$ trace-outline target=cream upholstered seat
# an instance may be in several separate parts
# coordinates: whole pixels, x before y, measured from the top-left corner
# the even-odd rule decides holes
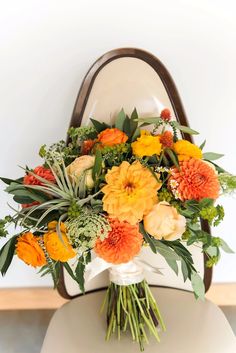
[[[209,301],[196,301],[192,293],[180,290],[165,288],[152,288],[152,291],[158,302],[167,326],[167,331],[160,334],[161,339],[160,343],[156,342],[152,336],[148,345],[145,346],[145,353],[236,353],[236,348],[235,337],[224,315],[219,308]],[[48,330],[41,353],[92,353],[101,352],[106,353],[110,352],[115,353],[139,353],[139,347],[137,343],[132,342],[130,335],[122,335],[120,342],[113,336],[109,342],[105,342],[105,319],[103,315],[99,314],[100,307],[104,296],[104,291],[99,291],[74,299],[65,305],[55,313],[49,326]]]
[[[167,107],[171,110],[173,119],[178,120],[183,126],[187,124],[184,110],[172,78],[160,61],[150,54],[136,49],[120,49],[105,54],[95,62],[87,74],[82,84],[74,109],[71,124],[73,126],[88,125],[90,117],[103,122],[111,123],[122,107],[128,115],[136,107],[139,114],[143,117],[158,116],[163,108]],[[162,276],[147,271],[146,278],[150,285],[155,286],[152,290],[159,304],[167,325],[167,332],[161,334],[161,343],[157,344],[153,339],[145,351],[149,352],[213,353],[231,353],[236,352],[235,337],[221,310],[209,301],[201,302],[195,300],[191,290],[191,285],[189,281],[183,282],[181,275],[177,276],[166,264],[164,259],[157,255],[152,253],[150,249],[144,249],[141,254],[142,258],[161,270]],[[87,291],[94,291],[84,296],[77,296],[81,294],[76,283],[72,281],[68,274],[62,271],[59,292],[67,298],[77,298],[72,300],[56,312],[52,319],[47,332],[41,353],[71,353],[76,352],[91,353],[99,351],[106,352],[137,352],[139,348],[134,344],[130,343],[130,337],[122,337],[120,342],[113,340],[107,344],[104,339],[105,333],[105,319],[98,314],[104,292],[97,290],[108,286],[108,277],[106,271],[84,285]],[[204,259],[200,249],[192,246],[190,250],[193,255],[195,266],[204,279],[206,290],[210,286],[211,271],[205,267]],[[184,137],[191,140],[190,136],[186,135]],[[170,288],[161,288],[156,286],[169,287]],[[207,225],[203,224],[204,229]]]

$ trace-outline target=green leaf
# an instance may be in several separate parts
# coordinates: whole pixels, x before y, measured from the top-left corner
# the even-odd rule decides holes
[[[92,170],[92,176],[93,180],[97,180],[95,179],[100,175],[102,168],[102,155],[100,150],[96,150],[95,158],[95,162]]]
[[[209,160],[205,160],[211,163],[213,165],[214,165],[218,173],[226,173],[228,172],[216,164]]]
[[[95,128],[98,133],[110,127],[109,125],[103,122],[103,123],[100,122],[94,119],[90,118],[91,121]]]
[[[132,113],[131,116],[130,120],[130,124],[131,136],[133,135],[136,130],[138,126],[138,121],[137,123],[138,115],[136,108],[135,108]]]
[[[132,142],[134,142],[139,136],[140,138],[141,131],[139,127],[137,127],[132,136],[131,141]]]
[[[181,260],[181,269],[183,276],[183,278],[185,283],[189,275],[188,268],[185,261],[182,259]]]
[[[175,152],[168,148],[166,148],[165,151],[167,153],[171,160],[174,165],[178,168],[179,168],[179,163],[177,155],[176,156]]]
[[[169,247],[162,242],[162,241],[154,239],[154,243],[156,247],[157,252],[160,254],[166,259],[168,258],[168,259],[173,261],[174,260],[180,260],[179,256],[177,255],[175,251],[174,251]]]
[[[212,152],[207,152],[203,154],[203,159],[208,160],[210,161],[219,159],[223,157],[224,155],[225,154],[220,154]]]
[[[217,247],[213,246],[210,246],[206,248],[205,252],[211,257],[217,256],[218,255],[218,251]]]
[[[172,124],[178,129],[183,132],[191,135],[195,135],[199,134],[198,132],[186,126],[180,125],[177,121],[173,121]]]
[[[1,177],[0,176],[0,180],[2,180],[5,184],[10,185],[11,183],[15,183],[22,184],[23,178],[20,178],[15,180],[7,178]]]
[[[159,117],[153,117],[149,118],[142,118],[136,119],[140,122],[141,122],[145,123],[141,125],[143,126],[153,124],[158,124],[163,120]]]
[[[198,273],[197,272],[193,272],[191,276],[191,281],[192,287],[194,291],[195,296],[200,299],[203,300],[204,300],[205,292],[205,287],[202,279]]]
[[[202,199],[199,203],[199,205],[201,209],[204,208],[211,206],[214,204],[214,200],[210,198],[206,198]]]
[[[119,113],[116,119],[115,123],[115,127],[122,131],[123,131],[123,129],[124,123],[126,119],[126,115],[123,108],[122,109]]]
[[[143,235],[145,240],[149,245],[151,249],[154,253],[157,253],[156,247],[154,241],[154,239],[146,232],[142,223],[139,223],[139,229],[140,231]]]
[[[83,263],[79,260],[76,267],[75,272],[77,279],[77,281],[79,284],[80,289],[83,294],[85,292],[84,283],[84,276],[85,268],[85,264]]]
[[[220,245],[221,248],[227,253],[234,253],[234,252],[223,239],[220,239],[221,244]]]
[[[74,281],[76,281],[79,285],[80,287],[80,283],[77,277],[75,276],[73,271],[70,266],[67,262],[63,262],[60,264],[62,264],[65,269],[66,269],[68,273]]]
[[[3,276],[6,273],[12,261],[15,251],[15,247],[18,235],[15,235],[4,245],[0,251],[0,270]]]
[[[131,135],[131,130],[130,121],[131,121],[128,116],[126,116],[123,127],[123,131],[130,139]]]
[[[199,147],[202,151],[204,147],[205,147],[206,141],[207,140],[204,140],[204,141]]]
[[[165,259],[167,263],[175,273],[178,277],[178,266],[176,260],[172,260],[172,259],[167,258]]]

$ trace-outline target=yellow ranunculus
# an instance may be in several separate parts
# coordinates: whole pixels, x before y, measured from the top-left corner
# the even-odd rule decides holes
[[[115,166],[106,174],[105,179],[107,184],[101,189],[104,194],[103,201],[103,209],[113,218],[117,218],[121,221],[127,221],[133,225],[142,220],[144,215],[148,213],[153,206],[157,201],[157,192],[161,185],[153,175],[150,170],[144,167],[141,163],[137,161],[131,164],[124,160],[119,167]]]
[[[194,144],[186,140],[179,140],[175,143],[174,144],[174,150],[178,156],[179,161],[188,160],[191,158],[201,159],[202,157],[202,152],[200,148]]]
[[[180,238],[184,232],[186,228],[186,221],[185,217],[179,214],[176,209],[166,202],[161,202],[155,205],[154,205],[150,212],[145,216],[143,221],[145,230],[151,235],[157,239],[174,240]]]
[[[162,149],[162,145],[160,141],[160,137],[158,136],[153,136],[149,133],[145,131],[142,131],[140,136],[136,141],[131,144],[133,154],[139,157],[150,156],[155,155],[155,154],[159,155]]]
[[[44,234],[44,243],[48,254],[53,260],[58,261],[65,262],[72,258],[74,258],[76,254],[68,240],[66,233],[66,228],[64,223],[60,223],[60,228],[62,235],[62,241],[60,238],[57,232],[56,231],[56,227],[57,223],[58,222],[54,221],[48,224],[48,232]]]

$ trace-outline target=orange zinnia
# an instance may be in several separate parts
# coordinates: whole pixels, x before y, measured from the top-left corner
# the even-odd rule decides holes
[[[173,191],[177,191],[177,195],[182,201],[194,199],[195,200],[200,200],[204,198],[208,198],[215,199],[219,196],[220,185],[215,170],[207,163],[199,159],[191,158],[190,160],[186,160],[180,163],[180,169],[172,168],[172,176],[170,177],[169,184]]]
[[[104,240],[98,239],[96,242],[94,249],[98,256],[110,263],[117,264],[126,263],[133,259],[133,257],[137,255],[140,252],[143,240],[143,236],[139,233],[139,229],[137,225],[131,225],[127,222],[121,222],[117,219],[109,219],[111,230],[108,235]]]

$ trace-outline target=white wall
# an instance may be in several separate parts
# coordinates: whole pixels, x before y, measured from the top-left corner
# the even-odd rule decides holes
[[[105,52],[114,48],[128,46],[143,48],[153,53],[163,61],[173,76],[181,95],[190,121],[193,128],[202,132],[201,141],[208,137],[207,149],[227,154],[221,164],[236,174],[235,155],[236,107],[235,103],[236,61],[236,30],[235,19],[236,11],[234,1],[198,0],[189,1],[185,0],[110,1],[36,0],[6,1],[0,0],[0,117],[1,121],[0,138],[0,175],[16,177],[21,175],[21,170],[16,166],[27,164],[32,167],[38,164],[37,152],[41,144],[48,143],[64,138],[81,80],[94,60]],[[50,279],[41,279],[35,274],[35,270],[27,267],[16,259],[7,276],[0,280],[0,287],[49,285]],[[226,208],[225,223],[213,232],[225,238],[232,247],[236,250],[235,217],[236,200],[225,198],[220,201]],[[236,281],[235,256],[222,256],[222,262],[216,267],[214,274],[214,282]],[[1,191],[0,217],[9,212],[6,205],[8,197]]]

